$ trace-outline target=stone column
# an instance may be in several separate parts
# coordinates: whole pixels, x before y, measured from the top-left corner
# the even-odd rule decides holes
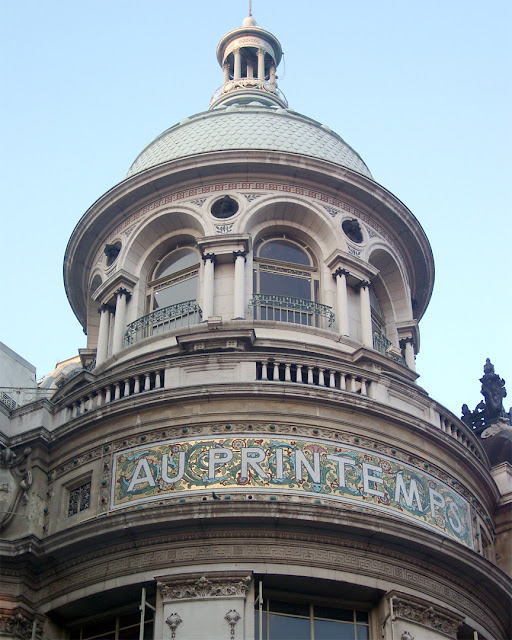
[[[404,355],[406,363],[409,369],[415,372],[415,361],[414,346],[414,342],[412,337],[408,337],[400,340],[400,346],[404,351]]]
[[[273,85],[277,84],[276,83],[276,69],[275,64],[272,64],[271,68],[270,66],[270,83]]]
[[[246,251],[237,251],[232,253],[235,261],[234,272],[234,296],[233,319],[245,319],[245,271]]]
[[[346,276],[350,274],[346,269],[339,268],[334,272],[333,276],[336,282],[336,311],[338,322],[338,328],[340,335],[349,336],[348,298],[347,293],[347,285]]]
[[[123,347],[123,338],[126,328],[126,304],[131,295],[127,289],[123,288],[119,288],[115,293],[116,297],[116,302],[113,337],[113,345],[112,350],[114,354],[118,353]]]
[[[241,77],[241,53],[240,49],[236,49],[233,53],[234,57],[234,80],[239,80]]]
[[[100,314],[100,320],[97,351],[96,356],[96,366],[98,366],[107,359],[110,314],[111,310],[110,306],[106,304],[102,304],[98,311]]]
[[[223,68],[223,82],[225,85],[228,81],[229,83],[229,63],[227,62],[226,61],[223,65],[222,70]]]
[[[370,293],[370,282],[364,280],[359,283],[360,301],[361,329],[362,339],[363,345],[369,348],[373,348],[373,342],[371,316]]]
[[[202,311],[203,315],[203,320],[207,321],[209,317],[213,315],[214,309],[214,271],[215,255],[211,253],[209,254],[203,254],[204,268],[203,295],[203,307]]]
[[[264,81],[265,77],[265,65],[264,63],[265,53],[263,49],[258,49],[257,53],[258,63],[258,68],[257,75],[259,80]]]

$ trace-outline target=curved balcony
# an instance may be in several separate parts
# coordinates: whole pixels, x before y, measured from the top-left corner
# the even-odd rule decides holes
[[[403,365],[403,366],[407,366],[406,360],[403,356],[398,354],[394,352],[392,343],[382,334],[374,330],[373,335],[373,348],[380,353]]]
[[[159,309],[136,320],[128,325],[124,337],[124,346],[130,345],[144,338],[169,331],[197,324],[201,322],[202,312],[196,300],[190,300]]]
[[[334,330],[335,316],[330,306],[304,299],[287,296],[262,294],[254,294],[249,303],[253,310],[253,320],[259,320],[285,322],[325,329]]]

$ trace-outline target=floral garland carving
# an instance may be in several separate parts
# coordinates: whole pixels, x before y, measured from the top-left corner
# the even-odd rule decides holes
[[[251,576],[239,574],[211,575],[202,575],[198,578],[196,574],[192,576],[179,576],[168,582],[158,582],[158,586],[164,601],[170,600],[199,599],[222,597],[245,597],[251,581]]]

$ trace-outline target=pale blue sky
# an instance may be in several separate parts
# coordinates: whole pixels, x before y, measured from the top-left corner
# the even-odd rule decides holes
[[[437,267],[433,299],[421,324],[421,350],[417,360],[420,385],[458,415],[462,402],[474,407],[481,398],[479,381],[486,356],[491,358],[502,378],[510,377],[511,350],[510,148],[512,2],[457,0],[436,1],[253,0],[253,14],[259,25],[274,33],[282,43],[286,62],[279,67],[279,85],[292,108],[330,126],[361,154],[376,179],[407,205],[419,220],[430,239]],[[39,377],[86,345],[86,339],[69,306],[62,285],[62,258],[72,229],[90,205],[123,177],[140,150],[157,135],[186,116],[207,109],[210,96],[223,79],[214,54],[219,38],[227,31],[240,25],[247,12],[246,0],[195,1],[155,0],[28,1],[15,3],[2,0],[1,8],[2,132],[0,161],[3,203],[0,256],[3,285],[0,340],[36,366]],[[509,397],[505,407],[512,405],[512,378]]]

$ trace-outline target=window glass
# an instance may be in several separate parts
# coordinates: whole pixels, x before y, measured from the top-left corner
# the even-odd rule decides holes
[[[314,636],[315,640],[356,640],[354,635],[355,627],[353,623],[329,620],[319,620],[315,619],[314,624]]]
[[[295,244],[283,239],[277,239],[264,243],[261,247],[258,253],[259,258],[264,258],[294,263],[304,265],[311,266],[311,262],[309,257],[305,251]]]
[[[314,640],[369,640],[369,618],[367,612],[331,607],[281,601],[264,600],[262,620],[263,632],[262,636],[264,640],[311,640],[314,636]],[[259,637],[259,613],[257,604],[255,610],[255,637]]]
[[[261,270],[260,273],[260,289],[259,293],[270,295],[278,295],[295,297],[307,300],[311,300],[311,281],[305,278],[301,278],[297,277],[279,274],[271,273]]]
[[[195,276],[160,289],[154,293],[153,310],[155,310],[191,300],[195,300],[197,295],[198,277]]]
[[[189,248],[183,248],[174,251],[164,258],[158,266],[155,271],[153,279],[159,279],[173,274],[184,269],[198,264],[198,257],[195,251]]]
[[[282,640],[310,640],[311,636],[310,631],[310,622],[309,618],[301,618],[275,614],[269,614],[269,639]]]

